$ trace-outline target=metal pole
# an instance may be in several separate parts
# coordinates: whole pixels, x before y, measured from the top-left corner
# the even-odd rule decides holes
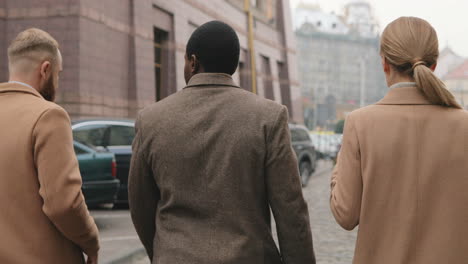
[[[364,58],[361,58],[360,61],[360,72],[361,70],[360,79],[360,107],[364,107],[365,106],[366,96],[366,87],[365,89],[366,83],[366,79],[365,81],[366,75],[366,67]]]
[[[251,67],[252,92],[257,95],[256,78],[256,62],[255,58],[254,41],[253,20],[253,16],[252,14],[250,0],[244,0],[244,11],[245,11],[248,18],[248,47],[250,55]]]
[[[314,102],[314,119],[313,126],[314,130],[317,130],[318,119],[319,115],[318,106],[318,99],[317,90],[318,82],[315,82],[313,94]]]

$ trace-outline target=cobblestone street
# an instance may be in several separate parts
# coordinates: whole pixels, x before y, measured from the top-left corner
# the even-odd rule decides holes
[[[343,229],[336,223],[330,210],[329,204],[330,190],[330,182],[332,166],[331,162],[321,162],[316,174],[312,176],[306,188],[302,190],[309,206],[314,244],[318,264],[348,264],[352,263],[357,228],[350,232]]]

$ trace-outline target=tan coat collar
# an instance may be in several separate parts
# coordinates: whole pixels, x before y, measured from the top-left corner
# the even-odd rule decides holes
[[[224,86],[229,87],[240,88],[239,86],[235,84],[233,80],[231,75],[226,74],[222,73],[200,73],[195,75],[193,75],[188,84],[184,89],[187,88],[196,87],[219,86]]]
[[[399,88],[395,88],[391,89],[383,99],[376,103],[378,105],[428,105],[432,104],[426,98],[422,92],[416,87],[401,87]]]
[[[14,92],[23,93],[28,93],[36,96],[43,99],[42,95],[36,90],[26,86],[16,83],[12,83],[6,82],[8,83],[0,83],[0,93]]]

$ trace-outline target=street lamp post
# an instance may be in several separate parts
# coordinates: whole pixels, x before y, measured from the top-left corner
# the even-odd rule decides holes
[[[364,56],[362,57],[361,57],[359,61],[360,61],[360,106],[361,108],[365,106],[366,104],[366,61]]]
[[[317,129],[318,119],[318,113],[319,115],[318,106],[318,97],[317,93],[318,89],[317,90],[318,83],[316,80],[314,87],[313,95],[314,105],[314,114],[313,125],[313,129],[315,130]]]

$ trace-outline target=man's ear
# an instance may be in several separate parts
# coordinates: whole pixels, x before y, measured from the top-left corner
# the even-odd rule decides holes
[[[430,69],[434,72],[437,66],[437,62],[435,63],[431,66],[430,65]]]
[[[190,59],[190,63],[191,73],[194,74],[198,73],[200,66],[199,60],[197,59],[196,55],[192,54],[194,55],[191,55]]]
[[[49,75],[50,75],[52,70],[51,63],[49,61],[45,61],[41,64],[40,69],[40,74],[43,79],[47,79]]]

